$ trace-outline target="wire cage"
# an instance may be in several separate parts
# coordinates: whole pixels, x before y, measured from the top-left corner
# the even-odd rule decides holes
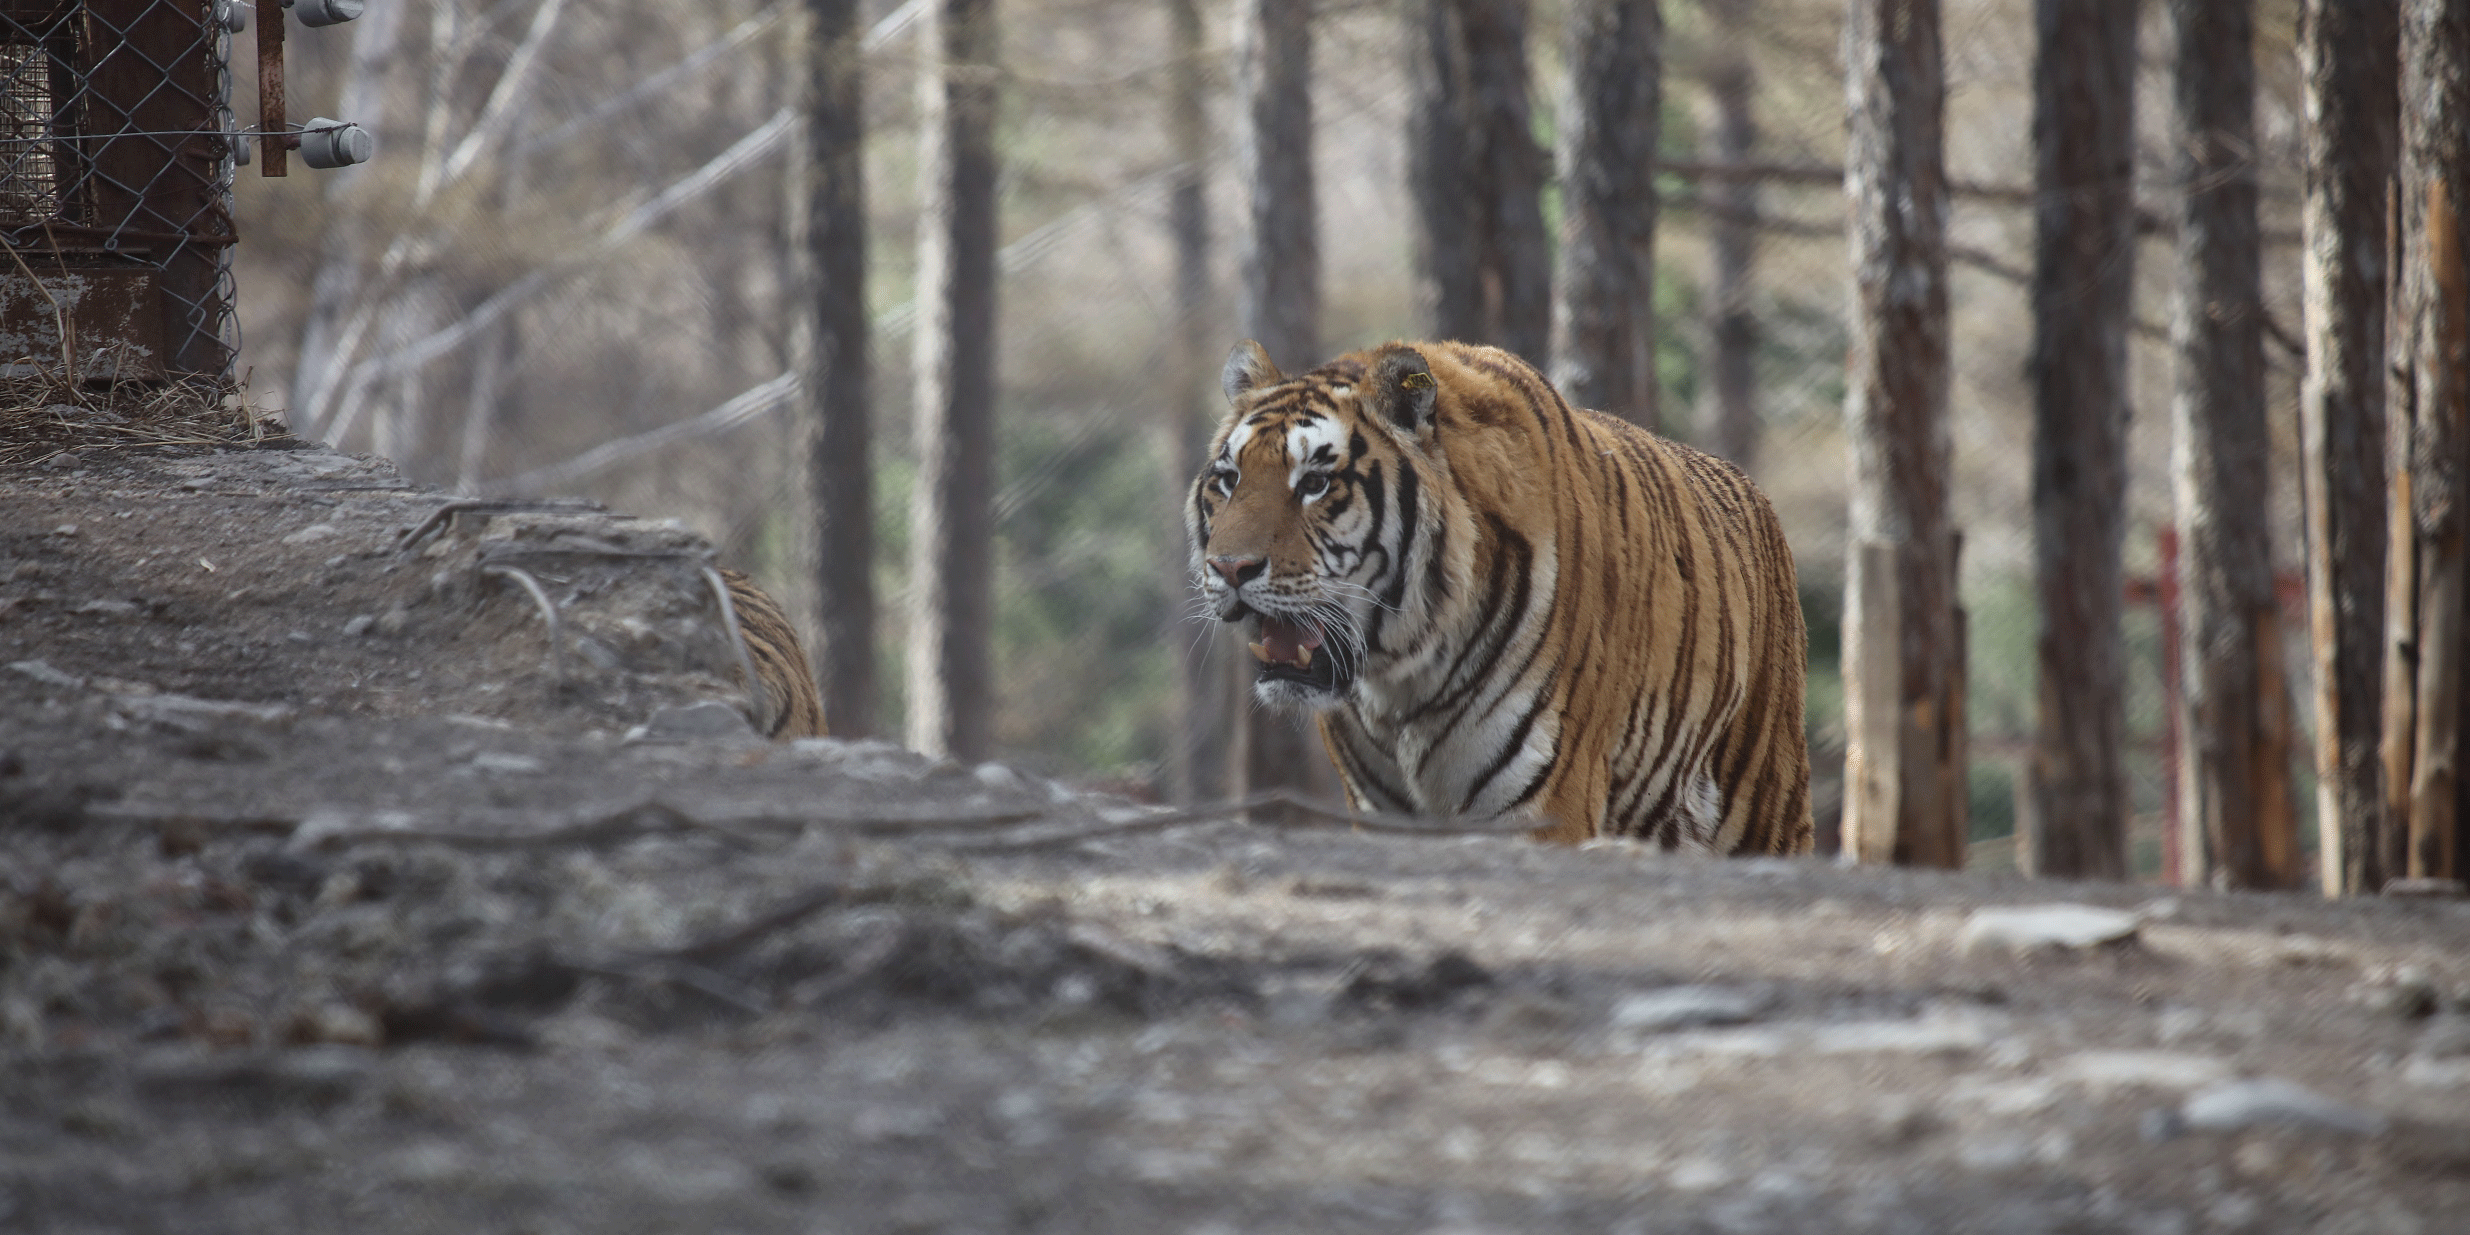
[[[0,362],[11,375],[54,374],[73,380],[228,379],[239,344],[230,261],[234,234],[231,199],[238,139],[230,108],[230,37],[221,0],[0,0],[0,238],[11,254],[0,270]]]

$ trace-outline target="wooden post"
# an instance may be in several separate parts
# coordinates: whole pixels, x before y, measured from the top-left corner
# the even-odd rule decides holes
[[[1865,541],[1855,545],[1848,564],[1847,605],[1842,642],[1847,748],[1842,851],[1865,865],[1893,862],[1901,808],[1901,637],[1896,546],[1887,542]]]

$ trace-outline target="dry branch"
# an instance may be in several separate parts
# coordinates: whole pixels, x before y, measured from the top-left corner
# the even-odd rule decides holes
[[[803,122],[794,107],[781,107],[766,121],[689,174],[677,180],[610,223],[584,252],[559,264],[537,267],[493,294],[456,321],[401,348],[353,364],[345,393],[325,437],[338,442],[354,424],[362,396],[376,380],[418,367],[456,350],[564,277],[592,270],[596,261],[649,229],[663,218],[784,148],[799,133]]]

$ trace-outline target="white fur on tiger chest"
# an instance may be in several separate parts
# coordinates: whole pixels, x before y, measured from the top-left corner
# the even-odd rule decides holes
[[[1519,720],[1533,706],[1538,688],[1529,686],[1483,698],[1456,727],[1432,723],[1401,723],[1366,683],[1351,716],[1341,716],[1339,724],[1359,722],[1367,740],[1355,746],[1368,755],[1385,756],[1390,767],[1374,769],[1376,782],[1405,787],[1415,800],[1381,806],[1439,817],[1491,817],[1501,815],[1555,758],[1560,718],[1548,708],[1537,715],[1522,738],[1514,736]],[[1500,753],[1514,739],[1518,749],[1503,764]]]
[[[1416,800],[1395,805],[1433,816],[1487,818],[1504,814],[1553,761],[1557,750],[1561,718],[1550,706],[1537,707],[1550,684],[1550,666],[1539,663],[1512,677],[1549,606],[1557,575],[1557,559],[1549,543],[1536,545],[1527,608],[1518,618],[1519,633],[1469,700],[1438,715],[1417,716],[1427,701],[1443,698],[1466,685],[1447,677],[1456,659],[1457,640],[1443,641],[1426,656],[1378,666],[1357,684],[1351,718],[1343,711],[1339,723],[1359,722],[1367,741],[1355,744],[1359,751],[1388,757],[1379,781],[1406,788]],[[1487,616],[1470,605],[1442,607],[1470,638],[1476,637]],[[1504,762],[1503,753],[1515,741],[1516,747]]]

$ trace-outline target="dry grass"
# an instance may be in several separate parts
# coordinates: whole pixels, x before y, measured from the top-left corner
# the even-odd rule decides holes
[[[190,381],[129,383],[73,389],[50,377],[0,378],[0,465],[34,465],[72,451],[147,447],[256,445],[290,440],[289,430],[279,419],[252,406],[239,386],[229,382]]]

